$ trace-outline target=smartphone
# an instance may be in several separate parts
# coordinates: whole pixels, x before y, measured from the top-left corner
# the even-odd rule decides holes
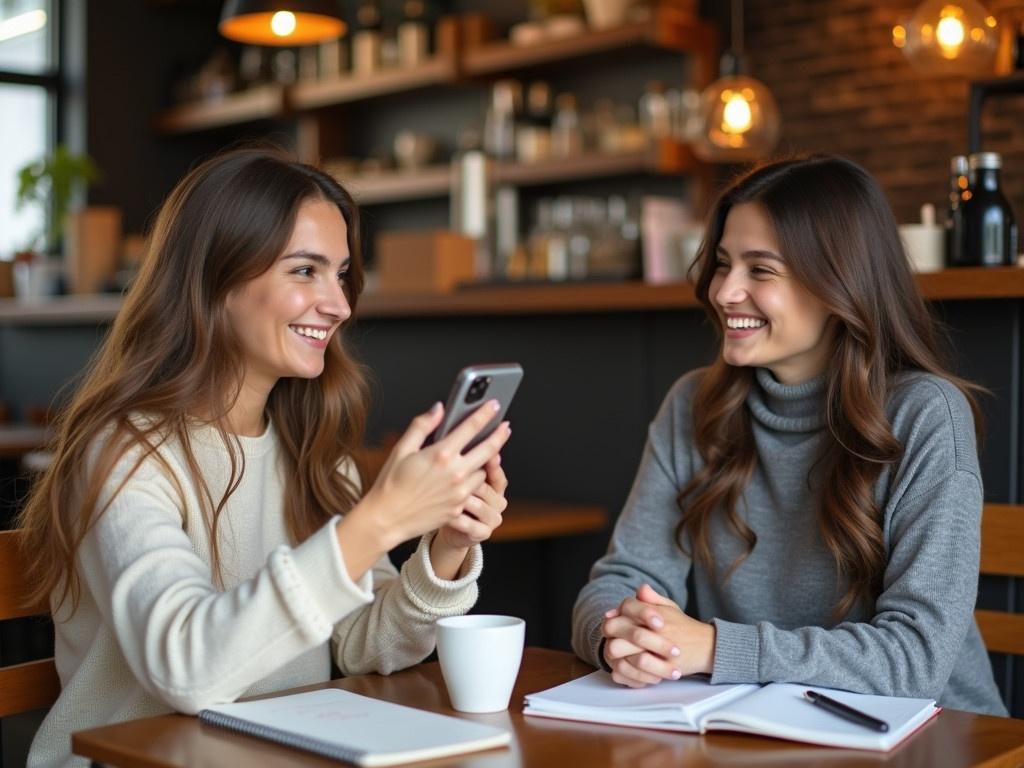
[[[487,438],[502,421],[523,376],[523,368],[517,363],[474,365],[462,369],[457,376],[447,401],[442,422],[428,440],[428,444],[442,439],[485,402],[494,398],[499,402],[500,408],[493,418],[464,448],[463,454]]]

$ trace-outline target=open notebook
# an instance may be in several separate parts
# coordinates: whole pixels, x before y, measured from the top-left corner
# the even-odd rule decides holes
[[[506,730],[462,719],[424,711],[331,688],[272,698],[221,705],[202,710],[199,714],[200,721],[362,766],[386,766],[458,754],[507,745],[512,737]]]
[[[933,700],[867,695],[803,685],[774,683],[762,687],[755,685],[712,685],[703,678],[687,678],[677,681],[668,681],[643,689],[630,689],[614,683],[608,673],[600,671],[551,689],[527,696],[524,714],[555,718],[668,730],[702,733],[713,730],[738,731],[830,746],[888,752],[939,711]],[[812,704],[803,696],[806,690],[815,690],[886,722],[889,726],[888,732],[880,733],[843,719]]]

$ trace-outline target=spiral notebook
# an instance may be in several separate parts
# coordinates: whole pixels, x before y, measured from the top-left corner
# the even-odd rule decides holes
[[[330,688],[279,697],[221,705],[202,710],[199,714],[201,722],[361,766],[387,766],[506,746],[510,741],[510,733],[506,730],[466,720],[425,711],[363,696],[339,689]]]
[[[524,714],[545,717],[697,733],[720,730],[743,732],[828,746],[887,752],[908,737],[940,711],[933,700],[860,694],[813,686],[777,683],[762,686],[747,684],[711,685],[706,678],[696,677],[664,682],[642,689],[631,689],[614,683],[608,673],[599,671],[548,690],[527,696]],[[838,717],[810,703],[804,696],[806,690],[814,690],[885,722],[890,729],[884,733],[876,732]]]

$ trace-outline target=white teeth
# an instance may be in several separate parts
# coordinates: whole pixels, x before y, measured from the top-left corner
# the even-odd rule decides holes
[[[746,317],[737,318],[733,317],[730,317],[726,319],[727,328],[734,329],[759,328],[767,324],[766,320]]]
[[[329,331],[301,326],[288,326],[298,334],[311,338],[322,340],[326,339]]]

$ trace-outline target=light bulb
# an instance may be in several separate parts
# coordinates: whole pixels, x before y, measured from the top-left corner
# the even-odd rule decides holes
[[[291,47],[313,44],[336,39],[346,31],[340,0],[290,0],[279,2],[275,0],[225,0],[218,29],[226,38],[250,45]]]
[[[750,129],[752,121],[752,112],[749,102],[741,92],[723,91],[721,98],[725,103],[722,114],[721,130],[726,133],[737,134],[744,133]]]
[[[758,80],[742,75],[722,77],[707,87],[701,95],[700,116],[704,130],[695,138],[693,150],[701,160],[721,162],[742,162],[762,158],[770,154],[777,145],[781,128],[780,114],[774,98],[766,86]]]
[[[279,11],[274,13],[271,19],[271,29],[274,34],[280,37],[286,37],[294,33],[296,26],[296,19],[294,14],[288,11]]]
[[[917,7],[909,21],[893,29],[893,44],[901,48],[913,66],[925,74],[955,74],[967,76],[981,75],[991,70],[998,43],[996,21],[977,0],[926,0]]]

